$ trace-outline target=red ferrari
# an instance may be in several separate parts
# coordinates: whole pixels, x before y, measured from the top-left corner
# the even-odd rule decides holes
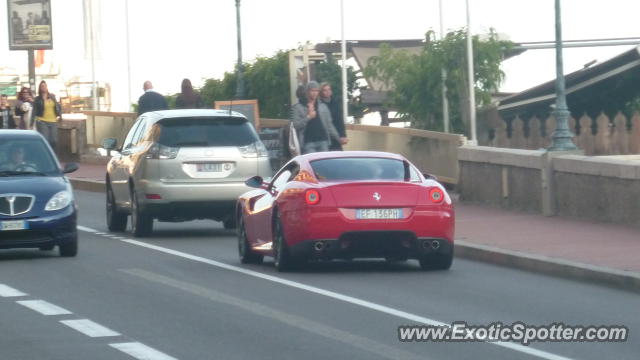
[[[320,260],[366,258],[384,258],[390,261],[418,260],[422,269],[447,269],[452,265],[454,230],[454,209],[451,199],[442,185],[433,178],[423,176],[417,168],[401,155],[381,152],[355,151],[313,153],[295,157],[280,169],[269,183],[258,176],[248,179],[245,184],[256,189],[239,196],[236,212],[239,253],[241,263],[262,263],[264,256],[273,256],[276,269],[285,272],[309,260]]]

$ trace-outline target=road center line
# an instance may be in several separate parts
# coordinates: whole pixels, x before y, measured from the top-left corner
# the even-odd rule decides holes
[[[29,295],[18,290],[3,284],[0,284],[0,297],[15,297],[26,296]]]
[[[103,337],[118,336],[121,334],[88,319],[80,319],[78,320],[62,320],[59,322],[69,327],[90,337]]]
[[[137,342],[130,342],[126,343],[113,343],[108,345],[123,352],[137,359],[142,360],[177,360],[177,359],[152,348],[141,343]]]
[[[194,261],[203,263],[269,281],[313,293],[345,302],[418,323],[436,326],[449,326],[449,324],[375,303],[365,300],[331,291],[266,274],[194,255],[147,243],[140,241],[128,239],[120,240],[121,241],[130,244],[154,250]],[[515,343],[501,342],[487,342],[491,344],[540,358],[550,360],[572,360],[569,358]],[[85,228],[94,233],[98,231],[89,228]]]
[[[47,316],[54,315],[62,315],[73,314],[70,311],[58,306],[43,300],[25,300],[23,301],[17,301],[17,303],[42,314]]]

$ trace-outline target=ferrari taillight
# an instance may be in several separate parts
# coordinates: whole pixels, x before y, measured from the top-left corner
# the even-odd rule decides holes
[[[305,194],[305,199],[307,204],[309,205],[313,205],[317,204],[320,200],[320,196],[318,191],[316,190],[307,190]]]
[[[443,201],[444,197],[444,195],[443,191],[439,188],[435,187],[437,188],[432,188],[429,193],[429,197],[431,201],[435,203],[439,203]]]

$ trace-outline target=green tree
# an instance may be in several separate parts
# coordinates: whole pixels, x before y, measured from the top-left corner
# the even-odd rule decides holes
[[[231,100],[235,95],[236,77],[235,73],[225,72],[223,79],[207,79],[200,90],[200,92],[203,101],[206,107],[213,107],[216,100]]]
[[[262,117],[271,118],[288,118],[289,114],[289,78],[288,51],[280,51],[270,57],[259,57],[251,64],[245,64],[245,78],[248,90],[248,98],[254,98],[258,100],[260,113]]]
[[[453,132],[468,133],[468,98],[466,51],[466,29],[449,32],[443,40],[436,40],[434,31],[427,32],[425,45],[418,55],[402,50],[395,50],[386,44],[381,45],[379,56],[371,58],[365,71],[366,76],[382,81],[385,85],[393,89],[390,93],[389,107],[397,110],[399,117],[411,122],[413,127],[439,131],[443,131],[442,116],[442,69],[447,70],[446,84]],[[492,29],[481,39],[476,35],[472,39],[474,58],[475,91],[478,106],[490,104],[492,92],[496,90],[505,77],[499,66],[505,54],[514,45],[510,42],[499,40],[496,32]]]
[[[317,63],[315,68],[316,80],[321,83],[326,82],[331,85],[334,97],[338,99],[342,99],[342,67],[330,58],[328,61]],[[347,66],[347,88],[349,108],[349,114],[357,117],[361,114],[363,110],[354,100],[354,91],[359,89],[357,84],[358,76],[352,66]]]
[[[247,90],[247,98],[258,99],[260,116],[267,118],[288,118],[290,110],[289,52],[282,50],[270,57],[259,57],[253,62],[244,64],[245,85]],[[209,106],[217,100],[234,100],[236,87],[236,72],[225,72],[223,79],[207,79],[200,92],[204,102]],[[336,96],[341,96],[341,67],[334,62],[329,61],[316,64],[316,80],[320,82],[330,82]],[[349,99],[352,99],[353,91],[357,88],[356,83],[357,75],[352,68],[348,66],[348,85]],[[358,109],[350,107],[352,113]]]

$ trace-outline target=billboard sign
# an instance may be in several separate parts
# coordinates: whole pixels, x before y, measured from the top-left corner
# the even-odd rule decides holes
[[[9,50],[16,50],[43,49],[53,49],[52,38],[51,13],[51,7],[50,0],[7,0],[8,11],[9,41]]]

